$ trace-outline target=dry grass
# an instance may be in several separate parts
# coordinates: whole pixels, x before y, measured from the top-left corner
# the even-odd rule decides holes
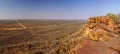
[[[71,37],[70,35],[74,33],[80,29],[81,28],[81,24],[83,24],[79,21],[68,21],[62,20],[64,21],[60,20],[61,21],[57,20],[56,21],[52,20],[47,20],[43,21],[37,20],[19,20],[19,22],[21,22],[25,27],[26,25],[26,29],[18,29],[22,27],[15,22],[16,21],[1,21],[0,23],[0,27],[3,28],[18,28],[14,30],[1,30],[0,33],[0,54],[15,54],[13,53],[18,54],[44,54],[49,53],[61,44],[62,41],[64,41],[65,43],[70,45],[72,43],[67,43],[66,41],[71,40],[72,37],[73,39],[73,34]],[[61,49],[65,47],[63,44],[62,47],[60,49],[60,53],[61,51],[62,50],[64,50],[64,49]],[[70,37],[70,38],[68,37],[69,35]],[[66,51],[66,49],[65,51],[64,54]],[[76,35],[75,37],[77,37]],[[80,37],[79,35],[78,37]],[[72,41],[68,41],[70,42]]]

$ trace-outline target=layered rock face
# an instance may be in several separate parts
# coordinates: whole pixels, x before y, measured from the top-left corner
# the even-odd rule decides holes
[[[120,32],[120,30],[118,26],[113,19],[112,19],[108,17],[92,17],[88,19],[85,30],[84,29],[83,34],[89,36],[91,40],[102,41],[106,41],[110,38],[108,37],[112,35],[108,33],[115,33],[116,34]]]

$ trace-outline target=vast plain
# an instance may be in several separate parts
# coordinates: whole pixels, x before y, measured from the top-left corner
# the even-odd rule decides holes
[[[78,20],[0,20],[0,54],[45,54],[49,53],[53,54],[52,52],[52,50],[54,51],[56,50],[56,53],[53,53],[56,54],[58,50],[62,50],[61,53],[65,53],[63,52],[66,50],[62,49],[55,49],[59,47],[63,41],[65,42],[70,35],[72,35],[75,36],[76,34],[74,35],[74,33],[78,33],[76,31],[80,30],[82,25],[84,24],[84,21]]]

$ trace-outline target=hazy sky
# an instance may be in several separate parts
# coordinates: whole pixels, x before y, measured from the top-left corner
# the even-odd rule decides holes
[[[108,13],[120,13],[120,0],[0,0],[0,19],[86,19],[91,16],[97,16],[104,15]]]

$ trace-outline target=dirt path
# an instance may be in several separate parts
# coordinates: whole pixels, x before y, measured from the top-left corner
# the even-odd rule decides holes
[[[22,28],[26,29],[26,26],[25,26],[17,20],[16,21]]]
[[[13,27],[9,28],[0,28],[0,30],[19,30],[24,29],[28,29],[41,28],[50,27],[54,27],[58,25],[53,25],[41,26],[31,26],[27,27],[21,23],[17,20],[16,19],[17,24],[21,26],[23,28],[11,28]],[[64,26],[68,24],[62,24]]]

